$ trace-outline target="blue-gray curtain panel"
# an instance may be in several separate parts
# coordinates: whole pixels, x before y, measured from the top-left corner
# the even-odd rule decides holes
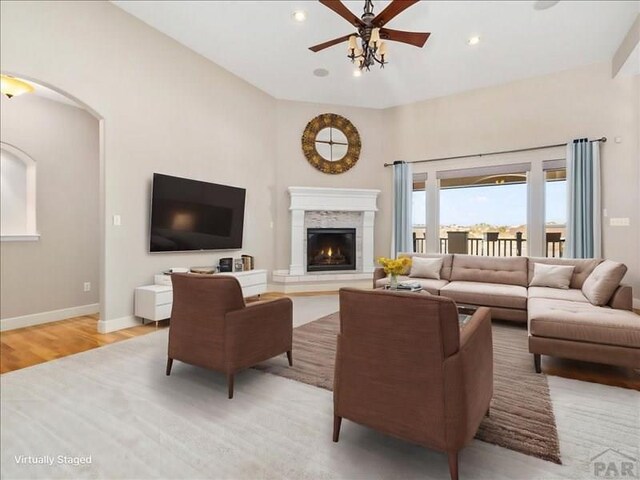
[[[393,234],[392,241],[392,256],[395,258],[399,252],[410,252],[413,250],[412,237],[412,190],[413,190],[411,165],[403,162],[395,162],[393,166],[394,186]]]
[[[600,142],[591,142],[586,139],[578,139],[567,144],[567,185],[568,203],[567,218],[566,255],[570,258],[601,258],[601,209],[600,156],[599,152]]]

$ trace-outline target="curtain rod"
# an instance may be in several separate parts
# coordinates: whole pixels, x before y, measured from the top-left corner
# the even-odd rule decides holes
[[[392,163],[384,163],[384,167],[392,166],[401,163],[407,163],[411,164],[418,163],[423,163],[435,161],[458,159],[496,155],[503,154],[525,152],[560,147],[568,145],[566,143],[557,144],[540,146],[509,150],[475,154],[462,155],[458,156],[444,157],[420,160],[406,162],[402,161],[396,161]],[[591,142],[600,142],[604,143],[608,140],[605,136],[594,140],[588,140]]]

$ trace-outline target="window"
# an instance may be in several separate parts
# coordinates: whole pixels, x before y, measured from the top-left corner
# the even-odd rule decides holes
[[[564,244],[566,234],[567,212],[567,192],[566,169],[564,165],[564,159],[560,161],[544,162],[545,193],[545,241],[544,254],[548,257],[563,257]]]
[[[412,217],[413,251],[417,253],[426,253],[426,174],[415,174],[413,178],[412,207]]]
[[[3,142],[0,146],[0,203],[2,207],[0,211],[0,235],[3,241],[28,240],[37,240],[38,236],[36,228],[35,175],[36,166],[34,161],[25,153],[19,149]]]
[[[440,252],[445,253],[459,253],[477,255],[502,256],[527,256],[527,173],[530,168],[530,164],[517,164],[500,166],[437,172],[440,183]]]

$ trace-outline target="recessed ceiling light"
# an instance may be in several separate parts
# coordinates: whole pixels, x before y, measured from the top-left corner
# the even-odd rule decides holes
[[[358,68],[357,68],[353,70],[353,76],[356,77],[360,77],[362,75],[362,71]]]
[[[302,10],[298,10],[293,13],[293,18],[298,22],[304,22],[306,19],[306,12]]]
[[[470,45],[475,45],[479,43],[480,41],[480,37],[478,36],[473,36],[469,38],[467,42]]]
[[[327,69],[323,68],[318,68],[313,71],[313,74],[318,77],[325,77],[329,75],[329,71]]]

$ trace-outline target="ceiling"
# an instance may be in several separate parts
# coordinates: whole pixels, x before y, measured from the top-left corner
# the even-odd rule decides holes
[[[408,103],[610,60],[640,10],[638,1],[562,1],[558,2],[524,1],[421,1],[389,22],[388,28],[433,32],[424,49],[389,41],[389,63],[384,70],[374,69],[357,78],[352,75],[353,67],[346,57],[346,43],[315,53],[311,52],[308,47],[354,31],[348,22],[317,2],[299,0],[277,1],[118,1],[114,4],[266,92],[280,99],[380,108]],[[346,1],[346,5],[360,17],[365,1]],[[306,22],[296,22],[291,15],[296,10],[304,10],[307,14]],[[330,75],[320,78],[312,74],[318,68],[328,69]],[[379,13],[390,1],[374,1],[375,12]],[[480,43],[474,46],[467,45],[467,38],[480,35]]]

